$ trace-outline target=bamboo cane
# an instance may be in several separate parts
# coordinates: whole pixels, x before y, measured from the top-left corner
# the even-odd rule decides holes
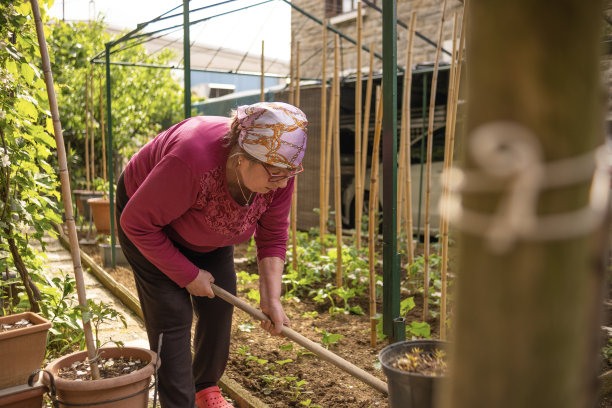
[[[326,149],[325,156],[325,178],[326,182],[325,189],[325,197],[324,199],[325,203],[329,204],[330,198],[329,196],[330,192],[330,187],[331,157],[333,134],[336,119],[335,114],[336,109],[335,107],[337,102],[334,95],[335,95],[336,89],[332,79],[331,91],[332,92],[329,109],[327,127]],[[325,210],[325,222],[328,222],[330,205],[326,205]]]
[[[433,74],[430,98],[429,117],[427,140],[426,184],[425,220],[424,245],[424,291],[423,321],[427,321],[428,312],[429,290],[429,285],[430,249],[429,245],[430,241],[430,224],[429,215],[431,188],[431,168],[432,164],[433,134],[435,101],[441,45],[443,32],[444,16],[446,9],[446,0],[443,0],[440,27]]]
[[[335,208],[335,220],[337,256],[336,267],[336,288],[342,287],[343,276],[342,275],[342,222],[341,218],[342,212],[341,194],[340,193],[341,185],[340,148],[340,128],[339,124],[340,120],[339,116],[340,112],[339,106],[340,102],[339,53],[339,36],[336,34],[334,38],[334,86],[335,90],[334,94],[335,102],[334,111],[335,113],[333,142],[334,158],[334,172],[335,178],[334,182]]]
[[[357,45],[356,49],[357,59],[355,102],[355,153],[354,157],[355,163],[355,189],[356,193],[362,191],[361,167],[366,165],[361,162],[361,149],[362,103],[362,41],[362,3],[358,1],[357,8]],[[355,217],[354,221],[355,229],[355,245],[357,249],[361,249],[361,218],[363,210],[363,201],[358,199],[357,193],[355,199]]]
[[[90,80],[89,79],[90,97],[89,105],[90,107],[90,125],[91,133],[90,137],[91,149],[90,155],[91,165],[90,167],[91,175],[92,184],[95,179],[95,125],[95,109],[94,105],[95,89],[93,71],[93,65],[91,65],[89,74]]]
[[[369,207],[368,244],[369,274],[369,307],[371,328],[370,333],[371,346],[375,346],[377,341],[377,332],[376,327],[377,323],[375,317],[376,313],[376,269],[375,246],[377,233],[376,213],[378,209],[378,160],[379,154],[382,123],[382,103],[381,86],[377,86],[376,94],[375,126],[371,168]]]
[[[325,209],[327,208],[327,203],[325,200],[325,193],[328,180],[325,178],[326,150],[326,137],[327,91],[326,67],[327,41],[327,27],[327,20],[324,20],[323,29],[322,59],[321,90],[321,116],[320,121],[321,125],[320,130],[321,137],[320,150],[320,207],[319,219],[320,239],[321,253],[323,254],[325,250],[325,233],[327,229],[326,226]]]
[[[264,102],[265,100],[265,89],[264,91],[265,83],[265,71],[264,64],[265,60],[264,55],[264,42],[262,39],[261,46],[261,68],[260,89],[260,102]]]
[[[282,326],[281,334],[314,353],[322,359],[329,362],[384,394],[388,394],[388,388],[386,383],[382,381],[358,367],[345,360],[286,326]],[[216,296],[239,308],[260,321],[266,321],[270,320],[268,316],[245,301],[233,295],[214,284],[211,284],[212,289]]]
[[[373,81],[374,51],[374,42],[370,43],[369,65],[368,78],[366,84],[366,96],[364,117],[363,126],[362,150],[361,163],[364,163],[361,169],[361,191],[359,191],[357,195],[359,200],[363,200],[364,196],[366,166],[369,135],[369,128],[371,104]]]
[[[297,261],[297,208],[298,186],[298,179],[294,177],[294,188],[292,196],[291,211],[292,251],[292,264],[294,271],[297,271],[298,264]],[[300,68],[299,70],[300,62],[300,55],[299,40],[296,43],[296,58],[295,62],[296,82],[295,106],[299,108],[300,104]]]
[[[450,193],[449,181],[447,177],[444,185],[442,198],[444,205],[441,216],[444,221],[443,225],[442,260],[442,264],[441,275],[443,280],[442,285],[444,291],[443,296],[444,302],[441,301],[441,321],[444,322],[447,320],[446,293],[448,265],[448,244],[449,220],[448,213],[449,209],[447,205]],[[461,74],[461,63],[463,56],[463,50],[465,38],[465,20],[466,16],[465,11],[462,20],[462,25],[459,44],[459,54],[456,61],[452,105],[452,116],[451,121],[449,165],[444,174],[448,173],[452,167],[455,135],[457,109]]]
[[[407,163],[405,171],[405,178],[406,182],[404,192],[404,212],[406,220],[407,244],[408,264],[411,265],[414,261],[413,229],[412,206],[412,191],[411,168],[411,100],[412,78],[412,69],[413,47],[416,28],[416,11],[411,14],[410,30],[407,53],[406,66],[407,84],[405,118],[405,129],[406,133],[405,140],[405,152]]]
[[[105,132],[104,109],[103,99],[103,95],[102,76],[99,76],[99,86],[100,94],[99,92],[100,115],[101,131],[102,153],[102,174],[105,186],[106,185],[107,179],[106,159]],[[106,198],[106,189],[105,187],[104,192],[104,198]]]
[[[290,68],[289,76],[290,80],[289,87],[289,101],[290,105],[295,103],[294,90],[295,83],[294,82],[294,43],[295,33],[292,32],[291,39],[292,39],[291,43]]]
[[[80,259],[80,252],[77,233],[73,215],[70,182],[67,164],[66,154],[60,118],[53,83],[53,79],[43,25],[37,0],[30,0],[34,17],[46,87],[53,124],[55,140],[56,140],[62,198],[68,232],[79,303],[83,308],[87,308],[87,301],[83,275]],[[93,361],[96,357],[96,352],[90,320],[83,320],[83,328],[89,359]],[[100,375],[97,364],[91,365],[93,379],[99,379]]]
[[[295,68],[294,66],[295,74],[295,96],[294,105],[299,108],[300,104],[300,76],[301,78],[300,71],[300,40],[296,41],[295,60]]]
[[[443,172],[442,207],[440,221],[440,233],[442,237],[441,262],[442,262],[441,273],[441,289],[440,312],[440,339],[444,341],[447,337],[446,331],[447,301],[447,275],[448,253],[448,224],[445,219],[446,209],[446,201],[443,199],[446,197],[448,172],[452,163],[451,136],[452,121],[454,108],[454,88],[455,84],[456,54],[457,42],[456,40],[457,36],[458,14],[454,13],[451,67],[449,78],[449,85],[447,101],[447,116],[445,138],[444,171]]]
[[[87,71],[85,73],[85,126],[86,130],[85,135],[84,149],[85,157],[86,186],[86,190],[90,191],[90,170],[89,147],[90,122],[89,117],[89,77]]]

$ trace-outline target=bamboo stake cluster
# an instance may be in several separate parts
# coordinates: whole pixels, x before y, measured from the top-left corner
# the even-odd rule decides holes
[[[446,325],[447,315],[447,285],[448,263],[449,219],[449,209],[447,205],[450,195],[449,178],[449,173],[453,163],[454,144],[456,127],[456,122],[461,73],[461,67],[465,38],[465,13],[464,11],[461,27],[458,54],[456,48],[457,24],[455,20],[453,43],[453,57],[450,76],[451,84],[449,91],[450,98],[448,103],[446,145],[443,177],[444,177],[442,196],[441,224],[440,229],[442,237],[441,284],[442,282],[441,294],[440,335],[441,339],[446,339],[447,335]]]
[[[382,103],[381,86],[377,86],[376,93],[375,127],[371,166],[369,206],[368,250],[369,256],[369,306],[371,329],[371,345],[376,346],[377,335],[376,326],[377,322],[375,318],[376,314],[376,267],[375,248],[377,232],[377,225],[376,218],[378,207],[378,185],[379,157],[382,122]]]
[[[412,62],[414,38],[416,29],[416,12],[412,12],[411,16],[407,49],[402,104],[403,109],[400,145],[400,174],[398,178],[398,204],[397,208],[401,210],[401,214],[398,218],[398,231],[400,231],[399,223],[403,218],[406,234],[406,249],[409,265],[414,264],[414,249],[412,232],[413,228],[412,209],[411,152],[411,100],[412,78]]]
[[[431,172],[432,162],[433,140],[434,115],[438,72],[441,47],[446,8],[446,0],[443,2],[439,33],[431,89],[430,97],[429,116],[427,140],[426,181],[425,179],[426,191],[425,213],[424,248],[424,268],[423,321],[427,321],[428,313],[429,291],[430,253],[430,221],[429,216],[431,189]]]

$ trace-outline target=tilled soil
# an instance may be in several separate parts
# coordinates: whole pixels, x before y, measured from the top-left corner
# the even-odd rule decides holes
[[[322,360],[285,338],[270,335],[259,327],[257,322],[243,311],[236,309],[234,314],[232,340],[226,375],[239,383],[255,396],[271,407],[324,407],[345,408],[388,407],[387,397],[360,380],[346,373],[328,362]],[[389,342],[377,340],[375,346],[370,345],[370,320],[368,316],[348,315],[339,314],[332,318],[327,311],[328,305],[316,304],[308,299],[283,301],[285,309],[291,321],[291,328],[320,345],[323,331],[344,336],[336,343],[329,346],[329,350],[381,380],[386,381],[377,360],[378,353]],[[131,269],[118,267],[114,269],[106,269],[116,280],[137,295]],[[421,299],[415,297],[416,307],[409,312],[408,320],[418,320],[422,317]],[[84,250],[101,266],[102,262],[97,248],[84,246]],[[255,264],[241,263],[236,266],[237,271],[244,270],[250,273],[258,272]],[[239,285],[238,296],[246,300],[248,291],[257,285],[251,284]],[[429,319],[433,339],[438,337],[439,323],[437,319]],[[612,408],[612,399],[604,397],[599,401],[598,408]],[[246,251],[246,246],[236,246],[235,256],[238,260]],[[364,311],[368,311],[367,294],[360,305]],[[609,363],[601,371],[611,368]],[[382,305],[377,304],[379,312]]]

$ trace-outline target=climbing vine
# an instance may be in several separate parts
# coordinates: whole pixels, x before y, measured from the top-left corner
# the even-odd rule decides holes
[[[16,293],[25,290],[31,311],[39,311],[40,293],[36,285],[42,267],[41,256],[31,245],[33,240],[40,241],[44,249],[43,235],[48,231],[53,233],[51,222],[61,222],[58,209],[59,198],[58,183],[54,166],[55,141],[53,135],[45,84],[39,67],[40,54],[29,2],[1,2],[0,7],[0,269],[3,286],[12,283]],[[14,307],[23,309],[28,308],[28,303],[15,304],[11,301],[2,303],[2,312],[11,312]],[[12,293],[14,299],[19,297]]]

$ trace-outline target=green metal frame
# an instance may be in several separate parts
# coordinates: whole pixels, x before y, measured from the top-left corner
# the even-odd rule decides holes
[[[383,168],[383,312],[383,332],[389,337],[390,343],[405,340],[405,322],[400,313],[400,255],[397,250],[397,51],[396,47],[397,41],[397,13],[395,0],[383,0],[383,122],[382,126],[383,156],[383,163],[390,163]]]

